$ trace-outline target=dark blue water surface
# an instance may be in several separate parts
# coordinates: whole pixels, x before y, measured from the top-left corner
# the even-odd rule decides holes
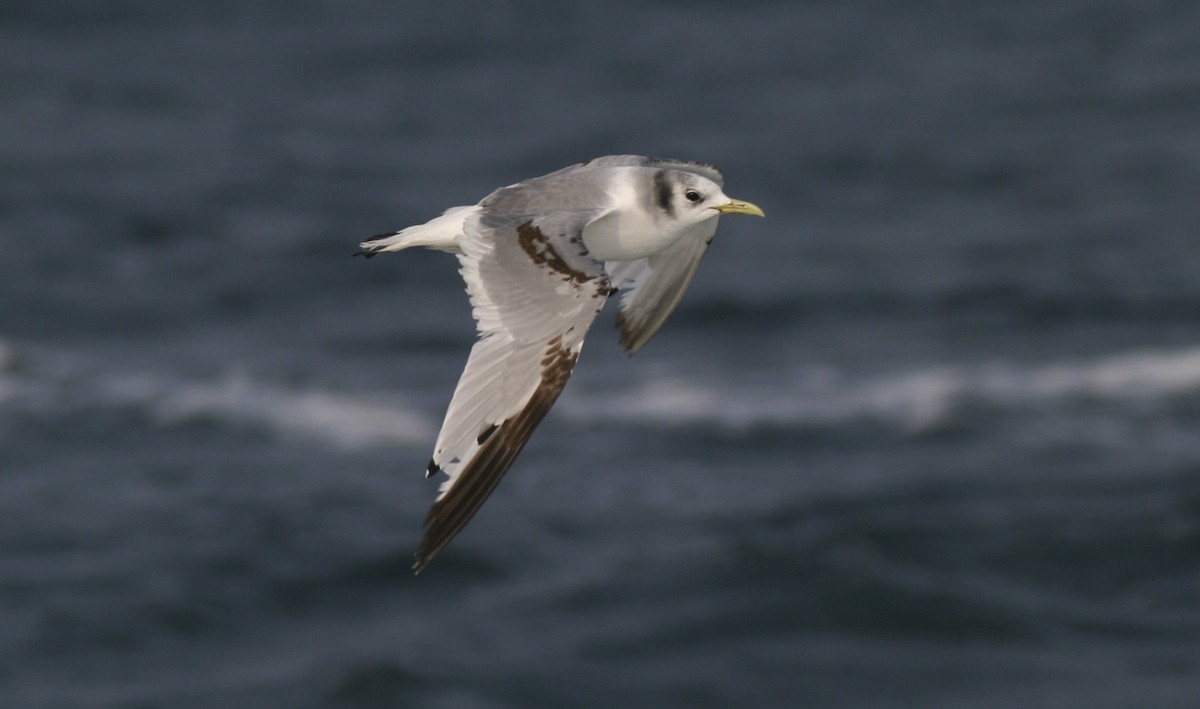
[[[1200,4],[1176,2],[615,2],[594,3],[212,2],[5,0],[0,18],[0,707],[925,707],[1200,707]],[[657,338],[633,360],[622,355],[606,312],[566,393],[482,513],[420,578],[408,568],[435,485],[422,476],[444,408],[475,334],[454,259],[432,251],[352,260],[357,241],[478,200],[495,187],[606,153],[641,153],[716,162],[730,194],[763,205],[768,219],[727,218],[686,300]]]

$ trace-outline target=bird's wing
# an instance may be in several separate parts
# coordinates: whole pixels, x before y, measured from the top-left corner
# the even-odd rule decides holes
[[[628,354],[633,355],[657,332],[674,309],[690,284],[700,262],[715,234],[718,218],[712,218],[696,225],[665,250],[649,257],[632,261],[606,262],[606,269],[613,286],[623,292],[617,319],[621,344]]]
[[[484,210],[466,220],[459,258],[480,336],[473,348],[448,409],[427,473],[445,472],[448,477],[428,515],[414,568],[418,572],[449,543],[483,504],[562,391],[578,357],[586,333],[612,290],[602,264],[588,256],[580,238],[583,228],[596,214],[579,212],[553,213],[537,217]]]
[[[650,157],[638,155],[611,155],[585,161],[566,167],[544,177],[551,178],[587,169],[611,167],[645,167],[670,169],[696,173],[709,179],[719,186],[723,186],[723,176],[717,168],[710,164],[691,161],[667,158]]]

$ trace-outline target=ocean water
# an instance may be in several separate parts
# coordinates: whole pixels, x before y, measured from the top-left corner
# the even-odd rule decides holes
[[[0,707],[359,707],[1195,707],[1200,699],[1200,5],[1162,2],[652,2],[567,3],[207,2],[7,0],[0,12]],[[724,169],[728,193],[761,204],[767,220],[727,218],[680,310],[636,358],[619,352],[609,310],[597,323],[567,391],[483,511],[420,578],[409,567],[436,485],[421,473],[474,332],[454,259],[434,252],[352,260],[357,241],[478,200],[494,188],[599,155],[630,152],[708,161]]]

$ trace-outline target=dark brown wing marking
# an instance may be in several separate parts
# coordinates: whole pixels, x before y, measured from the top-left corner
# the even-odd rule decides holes
[[[550,243],[548,237],[530,221],[517,226],[518,242],[520,246],[533,263],[547,268],[557,273],[565,280],[580,285],[595,279],[597,274],[589,274],[575,268],[566,262]]]
[[[456,535],[470,520],[492,492],[531,436],[532,432],[549,411],[565,386],[578,358],[578,353],[562,347],[561,338],[556,337],[549,342],[542,363],[542,377],[540,385],[523,409],[480,438],[481,446],[466,468],[460,471],[455,483],[443,498],[434,503],[426,518],[423,536],[416,554],[414,572],[419,573]]]

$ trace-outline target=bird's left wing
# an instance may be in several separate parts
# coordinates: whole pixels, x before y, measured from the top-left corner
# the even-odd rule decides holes
[[[553,213],[536,217],[484,210],[466,221],[459,257],[480,336],[471,352],[452,399],[427,473],[445,472],[448,477],[428,515],[414,568],[418,572],[452,540],[488,497],[562,391],[578,357],[586,333],[612,289],[602,264],[588,256],[580,235],[595,214],[575,212]]]
[[[664,251],[646,258],[629,261],[611,261],[606,263],[606,269],[614,287],[623,292],[617,319],[621,345],[630,356],[637,352],[660,328],[679,302],[687,289],[717,229],[718,218],[712,218],[694,226]]]

